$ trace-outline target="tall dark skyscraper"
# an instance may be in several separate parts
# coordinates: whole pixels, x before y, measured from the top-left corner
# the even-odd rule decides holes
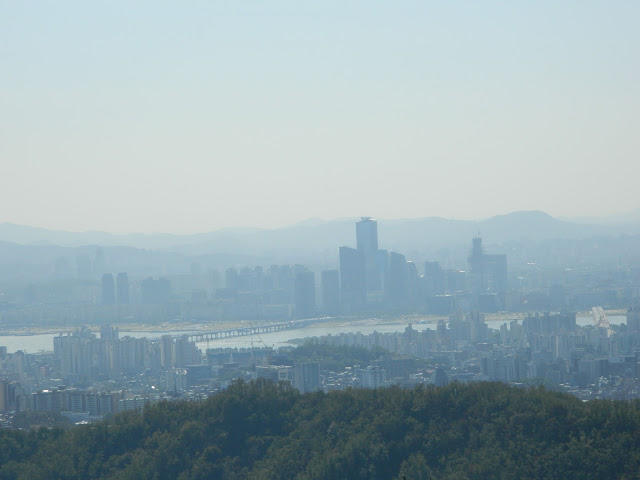
[[[484,267],[482,243],[482,238],[479,236],[475,236],[472,241],[472,249],[471,254],[468,260],[469,265],[470,269],[470,273],[475,274],[480,274],[480,275],[484,273]]]
[[[478,235],[472,239],[472,250],[468,260],[469,270],[468,274],[471,291],[476,294],[484,293],[487,289],[487,281],[485,273],[484,256],[482,245],[482,238]]]
[[[359,250],[344,246],[339,248],[340,264],[340,277],[341,283],[342,305],[344,311],[349,313],[359,311],[364,308],[366,301],[365,270],[364,254]]]
[[[362,252],[366,256],[373,256],[378,249],[378,243],[377,222],[370,217],[361,217],[360,221],[356,223],[356,227],[357,249]]]
[[[377,222],[370,217],[361,217],[360,221],[356,223],[356,231],[357,249],[361,252],[364,259],[365,269],[365,288],[367,293],[382,290],[382,285],[381,276],[384,269],[380,267],[378,244]]]
[[[506,292],[508,287],[507,268],[507,260],[505,254],[489,255],[484,253],[482,247],[482,238],[478,236],[473,239],[473,245],[470,257],[468,258],[471,284],[471,288],[474,293],[482,293],[488,291],[502,293]]]
[[[129,289],[129,285],[128,276],[126,272],[121,272],[117,274],[117,302],[120,304],[127,304],[130,302]]]
[[[115,303],[115,292],[114,279],[113,274],[109,273],[105,273],[102,277],[102,303],[107,305],[111,305]]]

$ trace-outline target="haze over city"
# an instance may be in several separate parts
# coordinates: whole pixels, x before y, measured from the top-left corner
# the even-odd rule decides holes
[[[327,219],[373,214],[378,218],[440,217],[477,220],[518,210],[542,210],[556,217],[597,217],[624,214],[638,208],[637,180],[640,38],[638,2],[535,2],[530,4],[399,2],[196,2],[185,6],[166,2],[1,2],[0,7],[0,166],[0,221],[73,231],[194,233],[239,226],[277,227],[316,217]]]
[[[640,466],[640,135],[640,2],[575,0],[561,2],[328,0],[216,1],[0,1],[0,479],[118,480],[333,479],[368,480],[574,478],[590,480],[639,478]]]

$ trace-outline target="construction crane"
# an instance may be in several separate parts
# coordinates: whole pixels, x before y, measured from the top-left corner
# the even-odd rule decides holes
[[[251,333],[250,338],[252,359],[255,366],[255,361],[254,344],[253,335],[257,336],[259,343],[261,343],[263,348],[268,348],[266,344],[256,329],[253,331],[256,333]],[[265,355],[262,360],[264,365],[269,365],[269,356]],[[254,328],[253,322],[249,321],[250,328],[253,330]]]

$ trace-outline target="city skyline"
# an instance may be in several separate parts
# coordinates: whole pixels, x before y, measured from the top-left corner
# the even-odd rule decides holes
[[[478,219],[518,210],[542,210],[556,217],[621,215],[638,207],[635,181],[639,173],[636,113],[640,104],[640,33],[635,24],[640,4],[619,1],[514,5],[492,2],[438,5],[412,1],[399,4],[290,2],[176,5],[160,2],[89,4],[71,2],[62,4],[7,2],[0,2],[2,77],[0,81],[0,221],[73,231],[102,230],[117,233],[150,232],[191,233],[243,226],[273,228],[313,218],[374,216],[378,218],[431,217]]]

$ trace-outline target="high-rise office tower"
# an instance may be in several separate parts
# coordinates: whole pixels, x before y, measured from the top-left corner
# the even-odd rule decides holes
[[[339,313],[340,309],[340,295],[339,272],[338,270],[327,270],[322,272],[321,277],[322,297],[323,305],[323,312],[335,315]]]
[[[129,284],[128,277],[127,273],[121,272],[117,274],[117,302],[120,304],[128,304],[130,300],[129,293]]]
[[[358,250],[344,246],[339,248],[340,264],[340,273],[342,304],[343,310],[348,313],[358,312],[364,308],[366,301],[365,268],[364,256],[362,252]]]
[[[487,282],[485,268],[484,255],[482,247],[482,239],[479,235],[473,238],[473,244],[471,253],[468,259],[469,270],[468,272],[469,286],[471,291],[475,294],[479,294],[484,293],[487,289]]]
[[[475,236],[472,241],[472,249],[471,254],[468,260],[469,265],[470,269],[470,273],[475,274],[482,274],[484,271],[483,253],[482,244],[482,238],[479,236]]]
[[[377,222],[370,217],[361,217],[360,221],[356,223],[357,250],[362,251],[365,256],[373,255],[378,249],[378,243]]]
[[[363,255],[365,266],[365,287],[367,292],[372,292],[382,290],[381,274],[383,269],[381,269],[378,254],[378,243],[377,222],[370,217],[361,217],[360,221],[356,223],[356,230],[357,248]]]
[[[295,314],[297,318],[301,318],[310,316],[314,314],[316,309],[315,298],[315,276],[313,272],[308,271],[302,272],[296,274],[294,286],[295,310]]]
[[[102,303],[108,305],[115,304],[115,294],[114,279],[113,274],[109,273],[105,273],[102,277]]]
[[[405,256],[395,252],[389,252],[388,261],[387,279],[385,283],[387,300],[392,307],[398,308],[402,308],[407,306],[409,298],[409,284],[408,279],[409,275],[407,263]]]
[[[506,255],[502,254],[492,255],[488,255],[483,252],[482,245],[482,238],[478,236],[473,239],[473,245],[471,254],[468,260],[471,285],[471,290],[475,293],[482,293],[488,291],[502,293],[506,292],[508,288],[507,265]]]
[[[406,273],[407,291],[406,300],[409,305],[415,306],[420,302],[421,298],[421,293],[419,289],[420,285],[420,275],[418,271],[417,267],[415,263],[411,261],[406,261],[406,267],[405,269]]]

